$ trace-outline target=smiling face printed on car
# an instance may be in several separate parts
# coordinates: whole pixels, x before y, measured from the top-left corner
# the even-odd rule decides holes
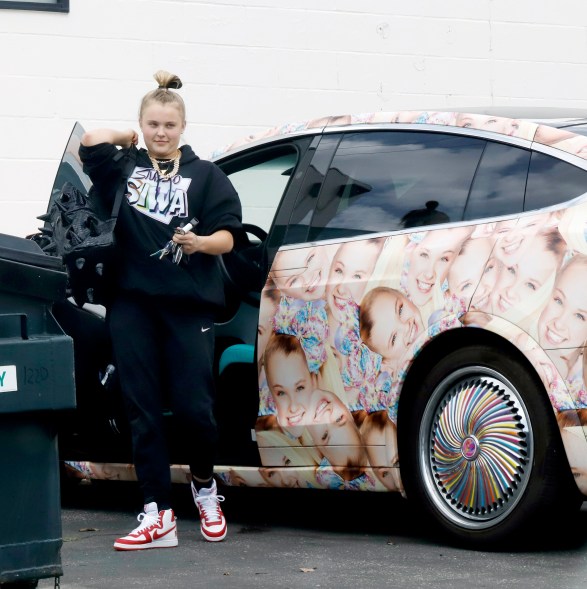
[[[486,312],[491,312],[492,304],[492,297],[494,289],[501,271],[502,265],[497,258],[493,257],[488,260],[484,268],[477,288],[471,301],[471,306],[474,310]]]
[[[306,301],[312,301],[320,299],[324,295],[330,260],[328,247],[311,247],[277,252],[270,275],[281,293],[290,297]]]
[[[427,233],[421,241],[413,244],[408,259],[409,264],[405,280],[405,289],[410,299],[416,306],[421,307],[431,301],[433,294],[433,288],[445,279],[451,264],[458,254],[465,239],[470,235],[472,228],[464,227],[447,230],[432,231]]]
[[[468,299],[472,296],[480,282],[485,270],[485,261],[489,258],[493,245],[491,238],[483,237],[485,238],[468,239],[463,245],[459,254],[454,260],[448,272],[448,285],[450,293],[462,299]]]
[[[312,419],[308,429],[314,444],[333,466],[356,467],[365,465],[366,457],[359,432],[351,413],[345,404],[338,396],[329,391],[317,389],[312,393],[310,404],[309,415]]]
[[[383,243],[383,240],[372,239],[345,243],[338,248],[331,265],[326,290],[326,298],[330,312],[337,322],[343,322],[345,318],[345,313],[350,301],[359,304],[364,293],[368,280],[372,273]]]
[[[496,227],[494,234],[495,240],[495,246],[494,255],[503,263],[507,265],[516,264],[521,258],[525,256],[532,246],[532,238],[550,226],[551,215],[535,215],[521,218],[517,220],[511,220],[499,222]]]
[[[389,490],[401,490],[399,471],[397,447],[397,429],[395,424],[390,420],[386,411],[375,411],[366,416],[360,428],[361,437],[366,448],[370,465],[377,479]]]
[[[551,299],[541,315],[539,322],[539,336],[541,345],[546,349],[555,348],[577,348],[583,346],[587,338],[587,255],[575,255],[561,271],[557,277]]]
[[[550,300],[539,318],[538,327],[539,344],[546,350],[561,349],[562,355],[548,354],[552,357],[556,355],[555,362],[563,377],[566,378],[572,363],[578,359],[581,350],[587,339],[587,256],[580,254],[573,257],[558,274]]]
[[[310,418],[307,414],[310,401],[310,396],[316,385],[316,377],[309,371],[305,355],[297,338],[291,335],[275,334],[270,339],[266,349],[264,358],[265,372],[269,389],[274,401],[277,412],[277,418],[280,426],[296,437],[302,434],[304,424],[308,422]]]
[[[502,314],[506,313],[512,308],[527,305],[529,309],[533,299],[556,273],[561,261],[563,242],[562,238],[556,230],[548,233],[541,233],[529,238],[527,245],[527,254],[516,263],[504,264],[499,275],[492,297],[492,307],[494,313]]]
[[[259,469],[260,474],[269,486],[282,488],[300,488],[303,486],[299,478],[296,476],[295,471],[278,468],[263,467]],[[283,465],[288,466],[288,463]],[[285,456],[283,458],[285,461]]]
[[[362,339],[370,349],[382,356],[386,367],[392,371],[397,369],[401,360],[417,339],[424,329],[423,323],[419,312],[415,305],[402,293],[394,289],[386,287],[377,287],[367,293],[362,302],[360,312],[360,331]]]

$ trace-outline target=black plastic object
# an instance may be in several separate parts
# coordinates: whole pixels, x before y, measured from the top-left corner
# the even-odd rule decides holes
[[[119,210],[127,188],[127,179],[134,169],[137,151],[134,146],[118,151],[113,160],[122,160],[123,178],[114,196],[114,203],[100,195],[83,169],[78,153],[84,130],[80,123],[75,123],[56,175],[47,211],[37,218],[45,223],[38,234],[30,236],[46,254],[63,259],[69,277],[68,294],[81,307],[86,303],[108,306],[112,299],[117,254],[115,244],[114,230]]]
[[[75,408],[75,394],[72,339],[64,333],[51,312],[52,303],[65,297],[67,275],[60,259],[47,256],[35,242],[22,238],[0,234],[0,503],[3,507],[0,541],[0,585],[62,576],[61,555],[62,538],[56,417],[57,410]]]

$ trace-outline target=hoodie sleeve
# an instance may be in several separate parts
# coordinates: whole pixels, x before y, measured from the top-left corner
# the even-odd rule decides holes
[[[209,235],[221,229],[231,231],[236,241],[242,237],[242,209],[240,200],[236,191],[227,176],[214,163],[209,163],[209,169],[205,189],[204,202],[199,230],[202,234]]]
[[[114,145],[107,143],[103,143],[93,146],[80,146],[79,151],[80,158],[83,164],[83,170],[90,178],[93,184],[102,198],[113,201],[115,194],[115,188],[120,181],[122,171],[120,163],[115,161],[114,158],[119,150]]]

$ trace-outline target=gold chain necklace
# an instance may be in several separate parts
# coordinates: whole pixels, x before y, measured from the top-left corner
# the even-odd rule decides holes
[[[166,180],[170,179],[176,175],[179,169],[180,159],[181,155],[181,151],[178,149],[173,159],[167,160],[162,160],[162,162],[169,162],[173,161],[173,166],[171,170],[167,172],[163,172],[160,167],[159,162],[153,157],[149,153],[149,158],[155,170],[159,176],[162,180]]]

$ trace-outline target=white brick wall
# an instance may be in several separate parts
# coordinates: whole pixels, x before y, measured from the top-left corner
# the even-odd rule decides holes
[[[587,109],[587,2],[583,0],[429,0],[207,0],[70,0],[70,14],[0,10],[0,178],[0,232],[23,236],[37,229],[36,215],[43,213],[62,150],[76,119],[88,128],[99,126],[135,127],[139,99],[155,85],[151,75],[160,67],[181,75],[185,85],[181,92],[188,106],[187,140],[203,155],[245,134],[286,122],[349,112],[489,105],[567,106]]]

